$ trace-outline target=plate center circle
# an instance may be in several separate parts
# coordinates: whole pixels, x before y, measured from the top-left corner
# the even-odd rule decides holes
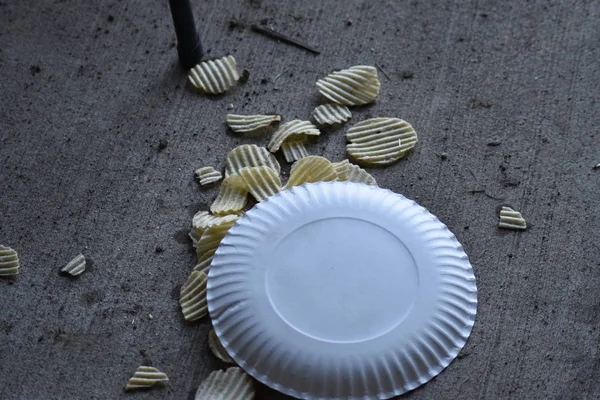
[[[272,305],[281,318],[298,331],[316,339],[332,342],[360,342],[380,336],[397,326],[411,310],[418,296],[419,278],[417,266],[411,253],[401,240],[385,228],[366,220],[348,217],[318,219],[294,230],[277,245],[267,261],[266,288]]]

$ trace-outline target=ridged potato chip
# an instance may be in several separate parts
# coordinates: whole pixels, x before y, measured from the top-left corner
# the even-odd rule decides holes
[[[85,257],[81,254],[79,254],[62,268],[60,272],[71,274],[69,275],[75,276],[79,275],[85,271],[86,265],[86,261]]]
[[[413,128],[410,124],[403,120],[395,118],[372,118],[358,123],[349,129],[346,136],[350,143],[347,146],[347,152],[355,161],[368,165],[385,165],[393,163],[404,156],[408,150],[412,148],[416,144],[417,136]]]
[[[360,183],[364,183],[370,185],[377,186],[376,180],[368,173],[363,169],[358,166],[349,163],[349,160],[344,160],[339,162],[333,163],[339,181],[347,181]]]
[[[282,144],[286,141],[292,138],[296,138],[301,135],[314,136],[320,135],[319,129],[309,121],[295,120],[282,124],[277,131],[273,134],[267,147],[273,153],[279,150]]]
[[[216,170],[212,167],[208,166],[209,167],[203,167],[196,169],[195,173],[199,181],[200,185],[204,186],[218,181],[222,179],[222,174]]]
[[[332,163],[324,157],[316,156],[308,156],[301,159],[292,165],[289,179],[285,188],[286,189],[306,183],[320,182],[324,182],[337,180],[337,176],[336,171]]]
[[[214,371],[202,382],[197,391],[195,396],[195,400],[253,400],[255,395],[252,378],[248,375],[239,367],[231,367],[224,371]]]
[[[20,264],[17,252],[13,249],[4,245],[0,245],[0,276],[9,276],[18,275],[19,273]]]
[[[272,168],[279,175],[281,168],[275,157],[265,148],[257,146],[253,144],[245,144],[237,147],[230,151],[225,162],[225,168],[226,176],[234,174],[238,174],[241,169],[245,167],[251,167],[266,166]]]
[[[332,164],[335,170],[337,176],[337,180],[340,181],[347,181],[349,176],[349,167],[350,165],[349,160],[346,159],[341,161],[333,163]]]
[[[213,257],[222,240],[226,235],[230,228],[234,225],[237,220],[237,219],[223,221],[217,225],[213,225],[207,228],[203,233],[196,246],[197,264],[194,269],[196,271],[207,272]]]
[[[153,367],[145,366],[140,366],[129,380],[125,388],[128,392],[130,390],[150,388],[157,384],[165,385],[164,384],[169,381],[169,380],[166,374]]]
[[[223,93],[230,89],[232,85],[239,80],[239,74],[237,70],[236,59],[232,56],[227,56],[219,59],[202,62],[194,67],[189,72],[188,79],[194,87],[208,94],[218,94]]]
[[[527,228],[526,220],[522,217],[521,213],[511,208],[512,207],[503,206],[500,212],[499,223],[499,228],[521,230],[523,230]]]
[[[210,330],[208,337],[208,344],[211,351],[214,355],[222,361],[228,363],[234,363],[233,359],[229,355],[226,350],[221,343],[214,330]]]
[[[226,121],[231,130],[235,132],[253,132],[269,126],[274,122],[282,120],[279,115],[246,115],[226,114]]]
[[[276,193],[281,189],[281,182],[279,176],[272,169],[265,166],[261,166],[259,167],[248,167],[240,169],[240,174],[247,186],[250,193],[259,202]]]
[[[248,189],[243,179],[238,175],[231,175],[224,179],[221,185],[219,194],[210,207],[211,212],[218,215],[227,214],[238,213],[243,209],[247,202]]]
[[[347,106],[336,104],[327,104],[316,107],[313,112],[312,116],[319,126],[339,124],[345,122],[353,116]]]
[[[205,316],[208,312],[208,308],[206,296],[207,275],[203,272],[193,271],[182,287],[180,293],[180,298],[179,302],[181,307],[184,318],[187,321],[195,321]]]
[[[213,215],[206,211],[199,211],[194,215],[192,223],[192,228],[189,235],[193,242],[194,247],[196,247],[198,242],[203,234],[204,230],[214,225],[218,225],[225,222],[232,221],[236,221],[240,216],[236,214],[222,215]]]
[[[301,138],[299,139],[290,139],[284,142],[281,146],[286,162],[292,163],[304,157],[308,156],[308,152],[305,146],[306,140]]]
[[[351,106],[367,104],[371,102],[378,96],[380,89],[380,82],[378,76],[377,69],[372,66],[354,66],[350,68],[334,72],[317,81],[316,85],[320,93],[332,101],[339,104]]]

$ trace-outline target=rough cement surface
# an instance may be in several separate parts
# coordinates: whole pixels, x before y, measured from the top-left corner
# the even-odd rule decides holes
[[[178,290],[193,267],[193,251],[186,235],[194,212],[207,208],[218,190],[199,188],[192,171],[202,165],[222,166],[225,154],[237,144],[258,141],[239,137],[227,131],[223,119],[230,103],[238,113],[280,112],[286,119],[307,118],[318,101],[314,80],[336,68],[377,63],[390,77],[381,76],[383,88],[376,104],[354,110],[353,122],[372,116],[398,116],[412,122],[421,138],[407,158],[390,167],[370,170],[381,185],[417,200],[446,223],[464,245],[474,265],[479,291],[479,307],[475,329],[461,356],[433,381],[405,396],[411,399],[600,399],[600,206],[600,170],[591,170],[600,160],[600,69],[600,1],[511,1],[473,0],[446,2],[349,0],[344,2],[233,0],[194,2],[199,30],[209,58],[233,53],[241,67],[250,70],[250,81],[223,96],[207,98],[192,92],[177,64],[174,35],[166,1],[1,1],[0,13],[0,242],[18,249],[23,271],[16,283],[0,282],[0,398],[5,399],[188,399],[210,371],[224,366],[207,352],[208,319],[193,325],[184,324],[177,304]],[[123,386],[139,364],[153,365],[170,375],[168,388],[125,395]],[[320,48],[319,57],[229,24],[234,16],[247,23],[264,23]],[[531,226],[525,233],[497,230],[496,208],[506,202],[521,211]],[[344,128],[325,133],[309,151],[338,161],[344,157]],[[80,251],[86,255],[92,267],[76,280],[60,276],[58,270]],[[259,399],[285,398],[261,386]]]

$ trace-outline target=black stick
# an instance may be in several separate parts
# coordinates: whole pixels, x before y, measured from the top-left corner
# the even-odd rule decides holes
[[[193,14],[189,0],[169,0],[170,7],[178,43],[177,48],[180,63],[183,68],[187,70],[198,64],[202,56],[202,48],[196,28]]]
[[[296,40],[277,32],[270,29],[261,27],[256,25],[252,25],[251,28],[254,31],[262,34],[269,37],[279,40],[303,49],[318,55],[320,52],[306,44],[296,41]]]

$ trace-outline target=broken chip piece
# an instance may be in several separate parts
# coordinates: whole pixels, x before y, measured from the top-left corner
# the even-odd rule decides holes
[[[255,395],[252,378],[248,375],[239,367],[231,367],[224,371],[220,370],[212,372],[200,385],[195,395],[195,400],[253,400]]]
[[[281,181],[277,173],[270,168],[265,166],[261,166],[259,167],[248,167],[240,169],[240,174],[248,188],[249,193],[259,202],[276,193],[281,189]]]
[[[297,139],[290,139],[284,142],[281,146],[286,162],[292,163],[304,157],[308,156],[308,152],[305,147],[306,139],[304,138]]]
[[[140,366],[129,380],[127,386],[126,384],[125,390],[130,391],[128,390],[143,389],[150,388],[158,384],[164,385],[169,380],[166,374],[153,367],[145,366]]]
[[[308,156],[301,159],[292,165],[289,179],[284,189],[286,189],[306,183],[320,182],[324,182],[337,180],[337,176],[336,171],[332,163],[324,157],[316,156]]]
[[[179,302],[181,307],[184,318],[187,321],[195,321],[205,316],[208,312],[208,308],[206,296],[206,288],[208,277],[204,272],[197,271],[193,271],[182,287],[180,293],[180,298]]]
[[[280,121],[281,117],[278,115],[244,115],[226,114],[226,121],[231,130],[235,132],[253,132],[266,127],[270,126],[273,122]]]
[[[211,212],[215,214],[226,214],[239,213],[244,207],[247,201],[248,189],[243,179],[238,175],[230,175],[222,182],[218,196],[213,202],[210,207]]]
[[[221,343],[214,330],[210,330],[208,337],[208,344],[211,351],[215,356],[224,362],[229,363],[234,363],[233,359],[229,355],[226,350]]]
[[[225,170],[226,176],[233,174],[238,174],[241,169],[245,167],[251,167],[266,166],[272,168],[279,175],[281,168],[275,157],[265,148],[257,146],[253,144],[246,144],[237,147],[231,150],[228,155],[225,162]]]
[[[363,169],[356,165],[350,164],[348,160],[344,160],[339,162],[333,163],[333,165],[336,171],[337,177],[339,181],[348,181],[352,182],[363,183],[369,185],[377,186],[376,180],[367,172]]]
[[[376,68],[372,66],[354,66],[350,68],[334,72],[317,81],[316,86],[321,94],[336,103],[350,106],[367,104],[371,102],[378,96],[380,89],[380,83]]]
[[[230,229],[235,223],[239,217],[237,214],[235,219],[231,219],[225,220],[219,223],[206,228],[201,237],[198,241],[196,246],[197,264],[194,269],[196,271],[207,272],[216,251],[222,240]]]
[[[19,263],[18,253],[13,249],[4,245],[0,245],[0,276],[10,276],[19,274],[20,262]]]
[[[13,249],[4,245],[0,245],[0,276],[11,276],[18,275],[19,273],[20,264],[17,252]]]
[[[315,136],[321,135],[319,129],[309,121],[295,120],[282,124],[277,131],[273,134],[267,147],[273,153],[279,150],[282,144],[293,137],[302,135]]]
[[[75,276],[79,275],[85,271],[86,265],[86,259],[82,254],[78,254],[77,256],[64,266],[61,270],[61,272],[71,274],[69,275]]]
[[[219,59],[202,62],[190,69],[188,79],[194,87],[208,94],[218,94],[223,93],[229,89],[240,78],[237,69],[236,61],[234,57],[230,55]]]
[[[313,112],[312,116],[319,126],[328,125],[332,125],[341,123],[345,122],[353,116],[347,106],[336,104],[327,104],[316,107]]]
[[[355,161],[368,165],[386,165],[394,162],[403,157],[407,151],[414,147],[417,141],[417,137],[416,133],[411,125],[405,121],[397,118],[372,118],[358,123],[350,128],[346,135],[347,139],[350,143],[347,146],[347,152]]]
[[[522,216],[520,212],[516,211],[510,207],[503,206],[500,212],[499,222],[498,227],[508,229],[523,230],[527,228],[527,225],[525,220]]]
[[[195,173],[199,181],[200,185],[204,186],[218,181],[222,179],[222,174],[210,166],[206,167],[203,167],[196,169]]]
[[[224,222],[231,221],[236,221],[240,216],[236,214],[220,215],[213,215],[206,211],[198,211],[194,216],[192,222],[192,228],[190,231],[189,235],[193,242],[194,247],[196,247],[198,242],[203,234],[204,230],[214,225],[218,225]]]

